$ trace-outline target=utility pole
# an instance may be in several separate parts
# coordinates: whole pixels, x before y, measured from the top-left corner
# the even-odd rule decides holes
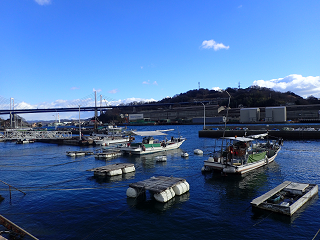
[[[81,142],[81,126],[80,113],[80,104],[79,106],[79,139]]]
[[[95,118],[94,127],[94,132],[97,133],[97,101],[96,90],[95,93],[95,116],[94,120]]]
[[[205,130],[206,117],[205,112],[205,104],[201,102],[204,108],[204,124],[203,129]]]
[[[12,129],[12,111],[11,113],[12,105],[11,107],[12,102],[12,98],[10,98],[10,129]]]
[[[102,95],[100,95],[100,117],[102,113],[101,106],[102,108]]]

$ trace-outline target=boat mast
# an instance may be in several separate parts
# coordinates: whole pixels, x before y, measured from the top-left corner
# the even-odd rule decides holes
[[[229,96],[227,110],[225,122],[225,126],[224,128],[222,141],[221,150],[221,154],[223,151],[223,143],[225,135],[226,127],[228,116],[228,109],[229,111],[230,101],[231,96],[225,89],[225,91]]]

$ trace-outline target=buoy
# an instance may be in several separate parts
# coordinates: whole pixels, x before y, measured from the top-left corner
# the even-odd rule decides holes
[[[173,187],[173,189],[176,195],[183,195],[181,194],[185,193],[185,186],[183,183],[184,186],[181,185],[183,184],[177,184],[177,185]]]
[[[127,167],[122,169],[122,173],[125,173],[123,174],[135,171],[135,167],[133,166],[131,167]]]
[[[66,154],[71,157],[75,157],[77,155],[73,152],[70,152]]]
[[[155,194],[154,193],[154,198],[158,201],[163,203],[168,201],[174,197],[175,195],[175,193],[172,188],[170,188],[162,192]]]
[[[181,157],[188,157],[190,155],[186,152],[183,152],[181,155]]]
[[[129,187],[126,192],[126,195],[129,197],[134,198],[138,196],[138,193],[136,189]]]
[[[122,170],[120,169],[116,169],[118,170],[112,170],[107,173],[108,176],[113,176],[122,174]]]
[[[176,195],[181,195],[187,192],[188,190],[189,192],[189,184],[185,181],[183,182],[182,182],[173,187],[173,189]]]
[[[187,189],[188,192],[190,190],[190,186],[188,182],[186,181],[183,183],[186,185]]]
[[[83,152],[76,152],[76,156],[84,156],[86,154]]]
[[[202,155],[203,153],[203,151],[199,149],[195,149],[194,152],[194,153],[198,155]]]
[[[213,157],[209,157],[207,161],[208,162],[214,162],[214,158]]]

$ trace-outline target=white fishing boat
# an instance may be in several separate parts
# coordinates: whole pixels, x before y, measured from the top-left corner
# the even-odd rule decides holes
[[[92,134],[92,136],[94,139],[94,143],[97,145],[105,146],[109,146],[111,144],[124,143],[129,142],[130,139],[128,135],[130,133],[128,132],[124,132],[122,127],[112,126],[108,126],[105,134]]]
[[[130,140],[128,136],[127,137],[123,136],[113,136],[105,135],[103,136],[99,136],[98,138],[94,139],[94,143],[97,145],[105,146],[109,146],[110,144],[123,143],[129,142],[129,140]]]
[[[166,139],[165,139],[161,141],[157,139],[154,139],[155,136],[164,136],[168,135],[164,132],[171,131],[174,129],[169,129],[171,130],[167,130],[145,131],[132,131],[133,134],[139,136],[143,137],[143,138],[142,142],[130,142],[127,144],[120,146],[119,147],[120,150],[128,154],[141,155],[159,152],[176,149],[180,147],[186,139],[181,137],[177,138],[171,137],[170,140]]]
[[[267,136],[267,134],[257,135],[246,137],[228,137],[222,138],[222,142],[225,140],[226,144],[224,148],[223,145],[219,146],[219,150],[215,151],[212,156],[210,156],[208,160],[204,161],[204,165],[201,171],[219,171],[224,174],[243,174],[261,167],[266,165],[270,163],[274,160],[281,148],[282,143],[282,139],[272,141],[268,140],[264,142],[258,141],[254,143],[255,138],[259,138]]]

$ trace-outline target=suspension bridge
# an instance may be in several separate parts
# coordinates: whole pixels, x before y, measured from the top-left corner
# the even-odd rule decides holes
[[[110,105],[113,103],[119,102],[106,96],[100,95],[100,103],[98,107],[96,96],[94,93],[83,98],[70,101],[66,104],[64,101],[60,101],[54,102],[53,107],[48,108],[44,107],[32,107],[32,105],[28,105],[23,101],[16,100],[15,102],[13,98],[7,99],[0,96],[0,115],[7,115],[35,113],[48,113],[71,112],[92,112],[105,111],[116,108],[146,107],[170,105],[174,105],[178,104],[181,105],[190,104],[189,102],[179,103],[160,103],[138,102],[134,102],[127,104]]]

